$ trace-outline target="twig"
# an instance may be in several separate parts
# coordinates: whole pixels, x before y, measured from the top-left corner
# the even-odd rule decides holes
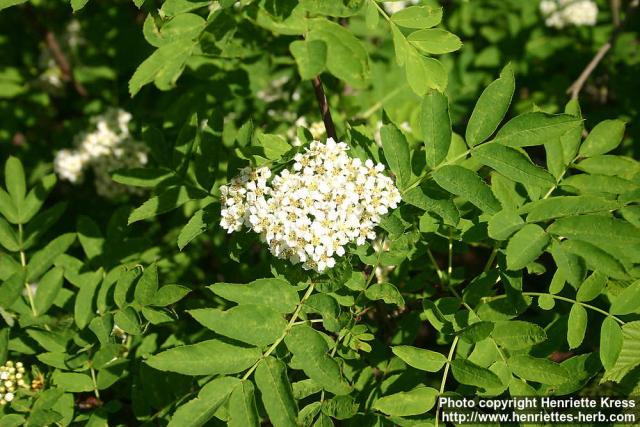
[[[620,25],[620,18],[621,0],[611,0],[610,3],[611,8],[612,12],[612,19],[613,23],[616,27]]]
[[[49,30],[45,30],[44,37],[46,43],[52,55],[54,60],[62,73],[63,80],[71,83],[78,94],[83,97],[89,95],[83,85],[76,80],[70,63],[61,48],[54,33]]]
[[[323,87],[322,83],[319,76],[312,79],[312,82],[317,100],[319,105],[320,111],[325,127],[327,134],[327,136],[337,141],[337,136],[326,96]]]
[[[41,23],[33,7],[28,4],[25,10],[28,16],[27,18],[42,36],[55,62],[62,74],[62,80],[71,84],[79,95],[83,97],[89,96],[83,85],[75,79],[74,73],[71,64],[65,55],[53,31],[49,30],[46,26]]]
[[[640,0],[632,0],[627,8],[625,19],[616,26],[608,41],[602,45],[594,57],[579,76],[566,91],[570,94],[572,99],[577,99],[579,94],[589,77],[604,57],[612,47],[617,38],[633,13],[640,4]]]

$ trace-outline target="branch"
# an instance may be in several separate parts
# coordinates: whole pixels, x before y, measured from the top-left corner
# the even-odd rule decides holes
[[[76,80],[70,63],[63,52],[54,33],[47,29],[44,34],[45,41],[55,61],[62,73],[63,80],[71,83],[78,94],[83,97],[89,95],[83,85]]]
[[[625,19],[616,26],[608,41],[602,45],[594,57],[579,76],[566,91],[566,92],[571,94],[571,99],[577,99],[579,94],[589,77],[611,48],[619,35],[622,31],[626,23],[633,14],[640,4],[640,0],[632,0],[627,9]]]
[[[337,141],[337,136],[328,103],[323,87],[322,83],[319,76],[312,79],[312,82],[317,100],[319,105],[320,111],[325,127],[328,137],[332,138]]]
[[[71,64],[65,55],[53,31],[49,30],[46,26],[41,23],[34,9],[30,4],[24,9],[28,15],[28,20],[42,36],[55,62],[62,74],[62,80],[71,84],[79,95],[83,97],[89,96],[83,85],[76,80],[73,71]]]

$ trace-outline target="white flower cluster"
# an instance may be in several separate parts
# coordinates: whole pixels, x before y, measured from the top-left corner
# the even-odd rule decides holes
[[[392,14],[397,12],[411,5],[416,5],[420,3],[420,0],[410,0],[406,1],[391,1],[383,2],[383,6],[385,10],[388,14]]]
[[[24,379],[25,369],[22,363],[20,362],[7,361],[4,365],[0,366],[0,406],[6,405],[14,399],[17,387],[26,387]]]
[[[583,26],[591,26],[595,25],[597,21],[598,9],[597,4],[592,0],[542,0],[540,3],[540,10],[545,19],[545,23],[548,27],[552,27],[560,29],[568,25]]]
[[[131,114],[119,109],[110,109],[104,114],[92,118],[94,129],[89,132],[83,132],[76,136],[75,144],[77,148],[72,150],[66,149],[60,150],[56,155],[54,162],[54,169],[61,178],[72,183],[78,183],[83,180],[84,172],[87,167],[91,167],[94,173],[96,190],[98,194],[104,197],[112,198],[124,193],[139,193],[141,189],[122,185],[112,181],[110,174],[113,170],[121,168],[130,168],[144,166],[148,160],[146,145],[133,139],[129,131],[129,123],[131,119]]]
[[[383,174],[385,167],[380,164],[349,157],[347,144],[329,138],[325,144],[314,140],[305,151],[295,155],[292,170],[284,170],[271,179],[271,171],[265,167],[254,170],[247,167],[227,185],[221,187],[221,226],[230,233],[246,227],[259,234],[274,256],[288,260],[294,264],[302,263],[303,268],[321,272],[335,265],[335,257],[344,255],[346,245],[354,241],[359,245],[376,238],[375,228],[389,208],[396,208],[401,199],[400,195],[391,178]]]

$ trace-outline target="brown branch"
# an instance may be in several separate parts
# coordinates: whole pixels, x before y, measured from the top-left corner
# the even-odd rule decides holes
[[[76,80],[70,63],[61,48],[54,33],[50,30],[46,30],[44,36],[45,41],[52,55],[54,60],[62,73],[63,80],[71,83],[78,94],[83,97],[89,95],[83,85]]]
[[[612,12],[612,20],[615,27],[616,27],[620,25],[620,18],[621,0],[610,0],[610,4]]]
[[[566,92],[570,94],[572,99],[577,99],[582,89],[589,77],[612,47],[623,28],[640,4],[640,0],[632,0],[626,10],[625,19],[616,26],[608,41],[601,46],[594,57],[585,68],[580,75],[567,90]]]
[[[312,82],[317,100],[319,105],[320,111],[325,127],[328,137],[332,138],[337,141],[337,137],[334,122],[333,122],[329,106],[323,87],[322,83],[319,76],[312,79]]]
[[[55,62],[62,74],[62,80],[71,84],[79,95],[83,97],[89,96],[83,85],[75,79],[74,73],[71,64],[64,53],[53,31],[49,30],[46,26],[42,24],[32,6],[29,5],[25,10],[29,16],[28,18],[43,38]]]

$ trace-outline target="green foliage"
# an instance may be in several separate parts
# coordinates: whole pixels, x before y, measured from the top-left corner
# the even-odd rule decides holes
[[[422,1],[391,14],[386,3],[374,0],[113,1],[0,0],[1,45],[9,64],[0,73],[0,127],[2,170],[0,181],[0,363],[19,361],[26,366],[25,383],[0,410],[0,425],[111,425],[230,426],[438,425],[439,395],[495,397],[585,395],[601,386],[614,396],[629,396],[640,391],[640,167],[637,161],[638,83],[637,18],[624,14],[630,21],[577,100],[567,101],[565,90],[612,31],[607,2],[598,2],[602,15],[595,28],[546,29],[534,3],[516,0]],[[374,239],[347,244],[344,256],[333,255],[337,264],[321,274],[281,260],[265,249],[266,235],[225,231],[220,227],[222,187],[244,167],[267,167],[275,174],[289,168],[311,141],[334,135],[318,135],[328,109],[351,157],[382,164],[403,197],[397,208],[383,214]],[[95,192],[93,170],[74,183],[61,177],[54,153],[71,148],[95,115],[116,104],[132,112],[131,138],[146,148],[144,165],[105,165],[107,184],[135,191],[109,199]]]

